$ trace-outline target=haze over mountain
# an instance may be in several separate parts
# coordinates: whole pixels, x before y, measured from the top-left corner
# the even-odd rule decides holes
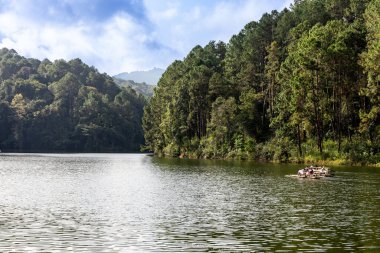
[[[125,80],[117,78],[114,77],[113,79],[115,83],[121,87],[129,87],[136,91],[137,93],[149,98],[153,96],[155,85],[149,85],[143,82],[144,83],[138,83],[132,80]]]
[[[124,72],[114,76],[114,78],[125,80],[131,80],[137,83],[145,83],[151,85],[157,85],[158,82],[165,70],[160,68],[153,68],[153,69],[146,71],[142,71]]]

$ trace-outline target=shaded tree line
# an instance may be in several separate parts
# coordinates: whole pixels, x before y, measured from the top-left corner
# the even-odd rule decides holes
[[[160,155],[190,157],[256,159],[305,162],[324,160],[358,163],[379,163],[380,129],[379,125],[380,39],[380,0],[296,0],[289,9],[264,14],[259,21],[250,22],[227,43],[212,41],[204,47],[196,45],[182,61],[174,61],[162,76],[154,95],[145,109],[143,123],[147,148]]]
[[[99,73],[96,69],[85,64],[79,58],[70,61],[58,60],[54,61],[30,59],[20,56],[16,51],[3,48],[0,52],[0,150],[5,151],[50,151],[88,152],[137,151],[144,142],[141,120],[145,103],[145,99],[130,88],[120,88],[108,75]]]

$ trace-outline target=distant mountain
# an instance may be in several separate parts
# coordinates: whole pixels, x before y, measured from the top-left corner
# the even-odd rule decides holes
[[[120,74],[114,76],[114,78],[125,80],[131,80],[137,83],[145,83],[151,85],[157,85],[158,82],[165,70],[159,68],[155,68],[147,71],[137,71],[120,73]]]
[[[114,81],[114,82],[120,86],[121,87],[126,87],[128,86],[135,90],[138,93],[147,97],[152,97],[155,86],[153,85],[149,85],[145,83],[137,83],[131,80],[125,80],[113,77]]]

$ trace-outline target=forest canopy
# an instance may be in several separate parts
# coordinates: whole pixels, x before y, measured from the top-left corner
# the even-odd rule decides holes
[[[144,106],[146,102],[145,98],[137,94],[133,89],[117,86],[109,75],[99,73],[96,69],[85,64],[79,58],[70,61],[58,60],[52,62],[46,59],[42,61],[20,56],[16,51],[3,48],[0,52],[0,149],[4,151],[51,152],[56,151],[85,152],[138,151],[144,142],[141,121]]]
[[[283,161],[311,162],[326,160],[342,162],[380,164],[380,129],[379,125],[380,103],[380,0],[296,0],[289,9],[264,14],[259,21],[250,22],[227,43],[212,41],[204,47],[195,46],[183,60],[173,62],[162,76],[154,95],[145,109],[143,123],[147,148],[160,155],[186,157],[256,159]]]

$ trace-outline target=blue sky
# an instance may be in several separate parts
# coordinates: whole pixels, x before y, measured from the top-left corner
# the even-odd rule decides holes
[[[221,40],[228,42],[229,38],[240,31],[245,24],[253,20],[258,20],[264,12],[268,12],[274,9],[281,10],[290,4],[292,0],[164,0],[19,0],[0,0],[0,47],[12,48],[24,56],[42,59],[47,58],[51,60],[81,58],[84,62],[112,75],[125,71],[146,70],[155,67],[165,68],[176,59],[182,59],[196,44],[205,45],[211,40]]]

